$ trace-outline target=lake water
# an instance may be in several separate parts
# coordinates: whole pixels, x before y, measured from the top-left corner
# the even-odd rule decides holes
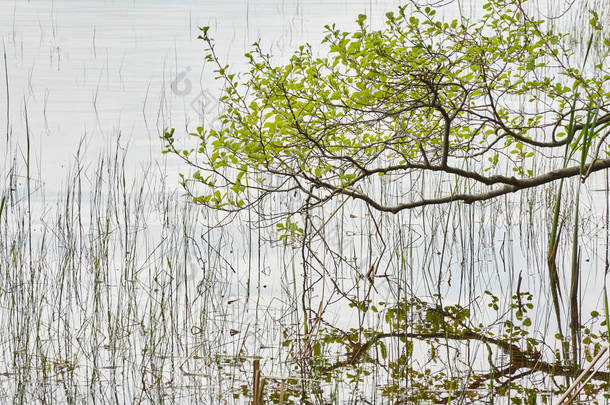
[[[177,173],[184,169],[181,161],[161,154],[160,134],[170,126],[183,134],[204,122],[211,124],[220,112],[216,100],[220,92],[210,67],[205,65],[198,27],[209,26],[221,57],[237,71],[245,69],[243,55],[257,39],[280,62],[287,59],[298,45],[309,41],[317,51],[327,23],[352,30],[357,14],[366,13],[373,27],[381,26],[385,13],[395,8],[399,1],[306,1],[302,0],[222,1],[0,1],[1,72],[0,101],[0,194],[10,196],[8,209],[0,222],[1,269],[26,269],[20,274],[1,271],[0,326],[9,332],[0,344],[0,394],[18,402],[161,403],[244,403],[251,387],[250,359],[262,357],[265,375],[295,376],[295,365],[289,362],[294,347],[280,345],[287,337],[302,338],[301,288],[308,291],[313,329],[322,327],[317,318],[347,330],[355,324],[377,327],[380,321],[370,313],[364,320],[333,292],[330,280],[346,289],[348,297],[398,299],[406,291],[433,302],[442,284],[448,302],[480,306],[485,289],[498,294],[506,311],[517,284],[534,293],[537,307],[530,333],[538,338],[553,334],[555,327],[545,274],[545,234],[548,230],[548,190],[473,207],[441,207],[393,216],[371,213],[352,202],[314,219],[324,235],[345,257],[334,257],[318,239],[310,251],[302,251],[297,244],[265,240],[278,234],[251,226],[254,216],[230,217],[189,206],[180,198]],[[583,248],[582,313],[601,309],[607,227],[604,223],[604,178],[597,176],[595,186],[583,191]],[[337,403],[358,403],[379,397],[370,386],[318,381],[326,392],[339,391]],[[382,281],[386,277],[405,289],[398,292],[379,281],[372,293],[361,275],[375,265]],[[556,13],[562,6],[550,1],[541,11]],[[467,347],[470,358],[480,358],[485,349]],[[493,325],[496,314],[483,311],[481,318]],[[565,268],[570,258],[567,245],[559,260]],[[307,288],[304,272],[320,283]],[[416,361],[426,361],[429,353],[424,346]],[[569,276],[561,280],[566,294]],[[446,367],[458,373],[458,367],[450,362]],[[328,361],[344,355],[339,349]],[[381,233],[372,219],[384,225]],[[280,390],[278,380],[269,389]],[[472,1],[461,5],[473,9]]]
[[[214,83],[212,70],[203,68],[203,42],[197,39],[199,26],[209,25],[224,59],[238,70],[244,68],[242,56],[259,37],[263,45],[280,58],[289,54],[297,45],[308,41],[316,45],[322,37],[324,24],[335,22],[351,28],[356,14],[366,12],[376,21],[396,2],[372,1],[349,2],[343,1],[224,1],[60,1],[36,2],[2,1],[0,5],[0,25],[9,79],[9,144],[2,143],[2,155],[6,155],[7,149],[24,148],[26,106],[31,136],[34,172],[50,194],[56,191],[65,175],[65,167],[75,155],[81,141],[85,143],[88,158],[113,145],[120,133],[123,143],[132,145],[128,163],[131,170],[159,159],[160,144],[158,137],[164,127],[191,127],[200,124],[202,109],[213,119],[218,86]],[[0,103],[4,133],[6,116],[7,98],[4,85]]]

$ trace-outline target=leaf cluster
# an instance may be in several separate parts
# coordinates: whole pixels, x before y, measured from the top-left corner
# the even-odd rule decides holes
[[[568,127],[579,129],[587,125],[584,112],[595,99],[600,112],[590,139],[597,147],[587,149],[588,173],[608,166],[605,126],[609,123],[607,51],[591,70],[574,67],[574,53],[567,45],[567,35],[555,32],[543,22],[525,14],[520,0],[491,0],[483,5],[484,16],[474,21],[466,18],[443,21],[433,8],[410,4],[388,13],[384,30],[370,30],[364,14],[357,17],[358,30],[345,32],[332,25],[326,26],[327,34],[323,42],[328,54],[319,58],[308,44],[299,47],[286,64],[275,65],[257,42],[246,55],[250,70],[238,76],[219,60],[206,26],[201,37],[208,45],[207,59],[216,64],[215,74],[225,84],[221,101],[225,110],[219,128],[197,128],[198,148],[182,151],[174,143],[173,129],[165,132],[166,151],[178,154],[197,170],[182,181],[195,202],[228,211],[250,207],[270,194],[302,195],[301,206],[315,207],[341,195],[361,200],[377,210],[393,212],[424,205],[461,200],[470,203],[579,174],[578,167],[563,167],[561,152],[568,142]],[[421,195],[415,186],[425,172],[446,173],[457,182],[461,178],[475,183],[466,194],[448,188],[441,197]],[[386,201],[371,190],[378,175],[398,184],[407,175],[412,183],[396,201]],[[534,164],[535,157],[545,159],[545,173]]]

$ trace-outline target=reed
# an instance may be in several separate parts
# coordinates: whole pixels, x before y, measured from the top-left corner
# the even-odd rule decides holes
[[[321,210],[313,206],[292,219],[304,229],[283,234],[259,216],[281,207],[294,207],[299,202],[274,200],[239,215],[228,216],[190,204],[175,190],[170,160],[134,169],[128,147],[117,134],[112,147],[91,160],[85,138],[78,145],[68,174],[57,196],[46,193],[35,173],[35,132],[27,125],[24,155],[17,146],[3,156],[5,164],[11,163],[0,183],[0,394],[15,404],[42,403],[203,403],[218,404],[271,403],[426,403],[432,401],[461,405],[483,399],[491,403],[534,401],[545,389],[558,391],[538,373],[524,383],[503,381],[512,354],[490,346],[490,338],[497,337],[516,350],[542,350],[541,361],[553,362],[554,330],[550,317],[555,317],[562,340],[571,333],[571,353],[562,353],[562,360],[578,360],[584,310],[576,299],[586,280],[581,273],[582,244],[590,242],[586,229],[598,220],[596,213],[586,213],[586,186],[569,187],[561,180],[553,197],[551,232],[544,233],[543,198],[533,192],[476,205],[455,203],[442,207],[427,207],[392,215],[375,212],[347,199]],[[382,177],[364,185],[390,203],[413,191],[430,197],[449,190],[457,194],[470,191],[474,185],[467,181],[449,184],[443,177],[429,177],[418,190],[411,190],[414,178],[388,179]],[[574,131],[575,114],[571,118],[563,164],[580,153],[582,178],[594,135],[586,129],[595,123],[599,108],[594,99],[587,112],[589,125],[581,132]],[[569,333],[563,327],[560,265],[567,260],[571,265]],[[598,337],[590,346],[609,340],[610,320],[606,287],[593,286],[592,291],[603,293],[605,332],[597,321],[585,320]],[[571,191],[574,195],[571,243],[560,235],[571,225],[562,216]],[[459,339],[467,335],[461,327],[487,334],[488,340],[474,342]],[[478,370],[489,369],[486,379],[471,389]],[[434,331],[439,332],[426,341],[414,337],[419,333]],[[253,381],[253,362],[257,360],[257,373],[266,384]],[[440,329],[442,319],[452,319],[451,328]],[[553,298],[547,301],[548,280]],[[591,267],[601,263],[593,256]],[[538,276],[548,269],[548,279]]]

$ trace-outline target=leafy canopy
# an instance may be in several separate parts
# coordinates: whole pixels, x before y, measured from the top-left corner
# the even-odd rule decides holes
[[[605,129],[610,121],[608,110],[608,40],[594,67],[575,67],[576,54],[568,47],[568,35],[553,32],[545,22],[526,15],[520,0],[492,0],[483,5],[484,13],[479,19],[462,18],[444,22],[432,8],[409,4],[387,14],[383,30],[370,30],[363,14],[357,18],[358,30],[349,33],[329,25],[323,43],[329,55],[317,58],[309,45],[300,46],[287,63],[276,65],[257,42],[248,54],[249,72],[235,75],[219,60],[206,26],[201,37],[208,45],[207,60],[215,62],[217,77],[225,83],[221,101],[225,110],[219,128],[197,128],[198,148],[181,150],[176,145],[173,129],[165,132],[166,151],[176,153],[197,169],[192,176],[183,176],[183,184],[195,202],[225,210],[236,210],[251,206],[270,194],[301,192],[308,207],[319,205],[339,195],[361,200],[377,210],[391,212],[426,205],[456,201],[475,202],[573,176],[610,167]],[[425,191],[426,172],[445,173],[451,185],[433,192]],[[374,186],[377,175],[398,185],[399,195],[392,199],[379,195]],[[571,149],[571,155],[586,146],[585,167],[564,162],[564,151]],[[586,126],[590,127],[587,145],[574,135]],[[596,110],[595,120],[585,122],[586,111]],[[593,13],[592,28],[600,29]]]
[[[383,30],[371,30],[363,14],[357,18],[358,29],[349,33],[329,25],[323,43],[327,56],[317,57],[309,45],[300,46],[286,64],[276,64],[257,42],[246,55],[250,69],[238,76],[219,60],[207,27],[202,28],[202,39],[208,44],[207,60],[216,64],[215,72],[225,88],[220,101],[225,109],[216,128],[196,128],[194,149],[179,148],[173,129],[165,131],[166,152],[177,154],[195,169],[191,175],[182,175],[183,186],[196,203],[228,211],[269,206],[260,204],[267,196],[280,195],[272,209],[290,214],[318,206],[340,197],[356,199],[379,211],[392,212],[433,204],[481,201],[570,177],[580,177],[583,182],[591,173],[610,167],[608,143],[610,79],[607,63],[610,41],[602,41],[597,16],[593,11],[591,22],[593,32],[585,58],[571,50],[571,36],[553,31],[553,21],[540,21],[526,14],[522,0],[491,0],[484,4],[480,18],[442,19],[434,9],[412,3],[387,14]],[[436,306],[418,299],[387,307],[385,321],[391,332],[362,328],[352,333],[326,333],[313,347],[314,355],[339,344],[350,353],[346,361],[318,364],[325,373],[360,363],[376,347],[398,385],[387,388],[398,392],[408,367],[411,384],[420,386],[427,397],[448,403],[435,392],[456,382],[450,375],[442,378],[410,368],[414,340],[429,342],[431,350],[447,342],[482,342],[488,348],[490,372],[473,375],[467,388],[475,390],[494,380],[500,383],[498,391],[509,389],[519,380],[537,372],[568,377],[582,371],[572,364],[544,357],[541,342],[527,335],[532,322],[525,312],[532,309],[531,296],[517,291],[510,306],[516,318],[502,324],[502,334],[490,333],[464,306]],[[583,329],[585,351],[597,352],[609,334]],[[384,341],[393,339],[405,341],[405,352],[390,360]],[[492,362],[492,345],[511,360],[500,369]],[[289,220],[276,226],[287,234],[307,233]],[[554,265],[557,238],[553,233],[548,266]],[[426,315],[416,322],[406,316],[414,309]],[[391,184],[392,196],[380,191],[379,183]],[[493,301],[488,306],[498,312],[498,298],[486,292]],[[366,313],[369,305],[350,302]],[[610,375],[597,373],[595,378],[605,382]],[[573,336],[580,332],[580,325],[574,321]],[[335,289],[347,300],[349,296],[335,285]],[[555,308],[560,308],[554,292]]]

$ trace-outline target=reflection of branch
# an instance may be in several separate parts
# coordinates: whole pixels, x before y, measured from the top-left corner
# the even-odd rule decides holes
[[[502,386],[505,386],[511,382],[527,376],[537,371],[533,369],[529,369],[523,372],[517,374],[513,374],[515,370],[512,365],[512,364],[501,370],[488,373],[480,375],[477,375],[472,378],[473,382],[468,385],[468,389],[473,390],[480,388],[481,386],[492,378],[496,379],[496,380],[500,377],[507,377],[506,381],[502,383]]]
[[[473,340],[494,345],[510,357],[510,364],[499,372],[501,376],[507,376],[509,382],[536,372],[541,372],[555,376],[572,376],[580,374],[584,369],[563,365],[559,363],[550,363],[542,360],[542,354],[537,351],[525,351],[517,346],[506,341],[477,332],[469,330],[461,333],[449,332],[445,331],[416,333],[400,332],[381,333],[373,336],[367,341],[360,345],[350,356],[347,360],[340,361],[328,367],[324,371],[330,371],[360,362],[370,348],[382,339],[392,338],[413,339],[420,340],[443,339],[460,341],[467,340]],[[610,372],[599,371],[591,377],[596,380],[606,382],[610,377]],[[475,377],[471,388],[478,388],[489,374]],[[518,369],[528,369],[521,373],[515,374]],[[496,371],[495,377],[499,376]]]

